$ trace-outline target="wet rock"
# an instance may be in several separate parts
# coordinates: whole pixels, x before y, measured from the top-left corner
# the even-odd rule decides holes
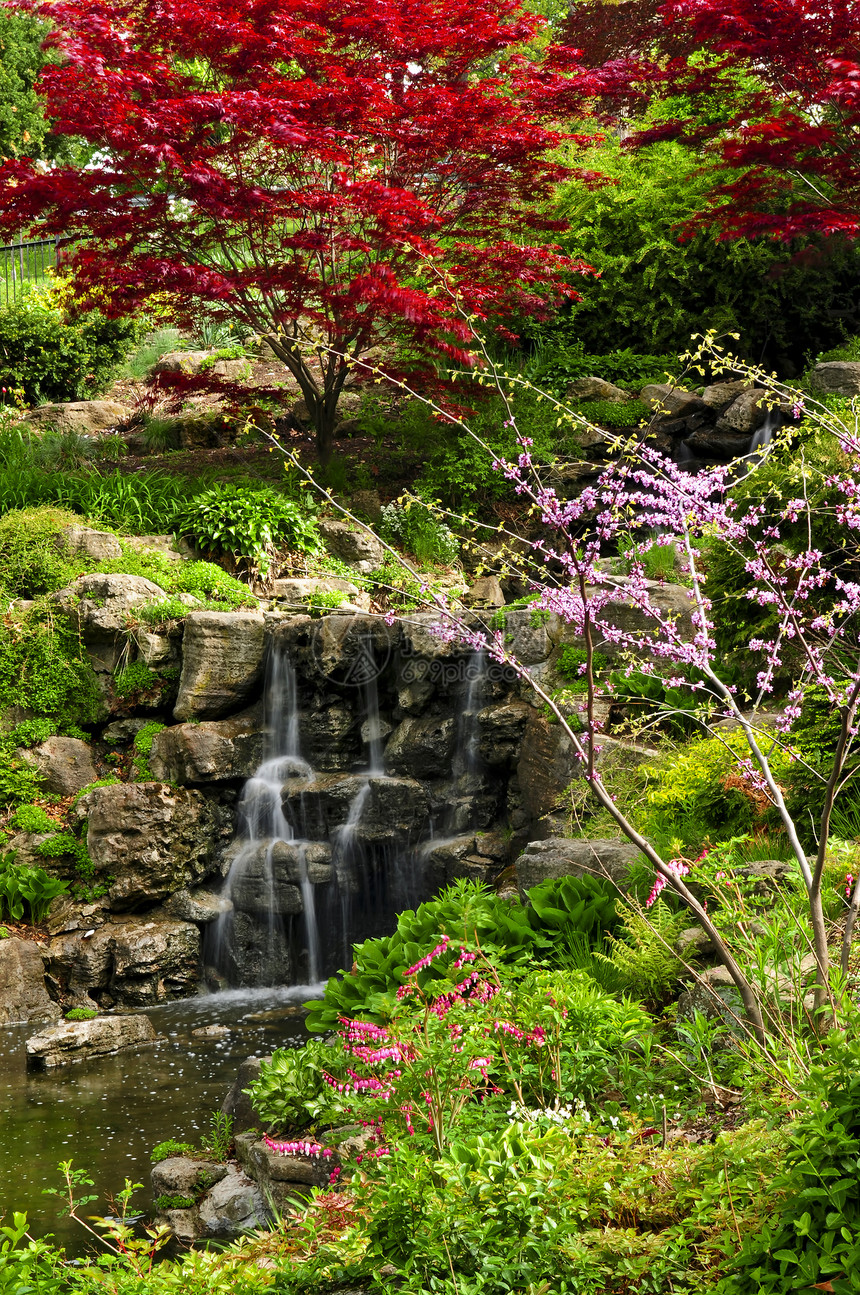
[[[285,786],[283,801],[285,812],[290,821],[306,830],[310,837],[329,837],[345,825],[358,796],[362,793],[362,810],[355,832],[361,841],[380,843],[417,839],[429,821],[429,807],[426,792],[419,782],[411,778],[351,775],[347,776],[323,776],[306,783]]]
[[[418,717],[409,716],[402,721],[386,745],[385,752],[386,767],[393,773],[422,778],[447,775],[450,771],[456,733],[456,725],[453,717],[426,715]]]
[[[577,752],[559,724],[550,723],[549,719],[538,711],[531,711],[527,719],[516,769],[523,810],[530,821],[535,822],[553,810],[562,794],[574,778],[581,776],[582,765]]]
[[[569,385],[565,397],[570,401],[606,400],[616,402],[621,402],[631,399],[630,393],[598,377],[588,376],[575,381]]]
[[[386,551],[382,543],[370,532],[357,528],[345,521],[322,519],[319,524],[319,530],[327,549],[333,556],[363,572],[368,572],[380,566],[385,560]]]
[[[513,700],[490,705],[484,708],[477,715],[479,738],[478,748],[481,759],[488,765],[495,766],[506,764],[518,756],[528,720],[534,710],[525,702]]]
[[[486,575],[476,579],[463,598],[464,605],[470,607],[490,609],[503,607],[505,603],[505,596],[499,579],[493,575]]]
[[[205,1235],[220,1237],[234,1237],[266,1225],[269,1219],[263,1195],[256,1182],[231,1164],[227,1166],[227,1174],[203,1197],[198,1206],[198,1215]]]
[[[60,538],[61,545],[69,554],[90,559],[98,562],[119,559],[122,555],[122,547],[116,535],[81,526],[74,525],[66,527],[61,533]]]
[[[40,949],[34,942],[11,937],[0,940],[0,1026],[34,1021],[55,1020],[61,1015],[60,1007],[49,998],[45,982],[45,970]]]
[[[81,798],[74,810],[79,819],[87,818],[87,849],[98,873],[115,875],[108,894],[114,911],[129,910],[164,898],[205,878],[216,869],[218,848],[225,845],[231,833],[231,816],[226,809],[207,799],[198,791],[172,788],[159,782],[99,786]]]
[[[32,1068],[52,1068],[92,1057],[112,1054],[128,1048],[138,1048],[154,1043],[157,1037],[151,1021],[144,1015],[127,1015],[123,1016],[101,1017],[83,1021],[65,1021],[26,1041],[27,1063]]]
[[[362,739],[360,729],[354,709],[336,702],[318,709],[304,710],[300,716],[301,746],[314,768],[322,771],[339,769],[356,761],[361,755]]]
[[[234,1134],[241,1134],[252,1128],[265,1127],[248,1094],[247,1089],[260,1078],[262,1061],[271,1061],[271,1057],[256,1057],[247,1059],[240,1065],[237,1076],[222,1105],[222,1112],[232,1118]]]
[[[760,389],[748,389],[739,395],[723,413],[717,424],[717,431],[731,430],[751,436],[756,429],[763,424],[767,416],[767,393]]]
[[[92,400],[46,404],[26,412],[25,422],[39,430],[54,429],[62,433],[75,432],[85,435],[114,428],[131,419],[132,411],[128,406],[109,400]]]
[[[151,1173],[151,1183],[153,1196],[179,1196],[195,1198],[203,1192],[208,1190],[227,1175],[228,1170],[227,1165],[190,1157],[178,1156],[168,1158],[153,1166]]]
[[[696,430],[684,441],[685,446],[699,457],[727,461],[744,456],[749,450],[751,433],[733,430],[729,427],[713,427],[707,426]]]
[[[229,944],[225,951],[226,963],[224,969],[231,985],[240,984],[247,987],[269,987],[273,985],[290,983],[291,961],[285,932],[281,924],[273,925],[265,916],[262,920],[253,914],[237,911],[232,918]]]
[[[262,760],[264,741],[262,709],[257,707],[231,719],[182,724],[161,730],[154,739],[149,761],[153,774],[164,781],[184,785],[249,779]]]
[[[263,616],[259,613],[194,611],[187,617],[183,641],[183,666],[174,714],[178,720],[219,718],[240,707],[258,687],[262,678],[265,645]]]
[[[844,361],[829,361],[816,364],[813,369],[812,375],[815,386],[826,393],[847,396],[854,396],[860,394],[860,362]]]
[[[196,925],[158,913],[151,917],[130,917],[112,920],[93,930],[91,935],[80,931],[63,933],[50,941],[47,952],[49,973],[62,992],[80,1001],[109,1001],[115,1005],[129,1007],[148,1006],[186,996],[196,990],[200,981],[200,932]]]
[[[37,747],[20,753],[27,763],[34,764],[41,772],[46,792],[63,797],[76,794],[91,783],[97,780],[99,776],[89,744],[81,740],[69,737],[53,736]]]
[[[215,921],[224,914],[232,911],[233,906],[229,899],[222,895],[201,888],[196,890],[183,889],[169,896],[161,909],[167,916],[203,925]]]
[[[437,843],[429,843],[430,847],[424,853],[427,876],[435,890],[464,878],[485,882],[494,869],[489,859],[476,854],[475,835],[467,834],[442,840]]]
[[[570,839],[558,837],[529,843],[515,863],[515,867],[520,891],[524,894],[532,887],[544,881],[565,876],[579,876],[587,874],[607,875],[615,882],[622,885],[626,882],[630,867],[638,858],[640,853],[635,845],[622,839]]]

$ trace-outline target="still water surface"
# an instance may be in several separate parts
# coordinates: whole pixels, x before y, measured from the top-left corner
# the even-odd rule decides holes
[[[59,1201],[42,1190],[61,1185],[57,1164],[69,1159],[93,1178],[99,1199],[82,1212],[110,1214],[107,1196],[121,1188],[126,1177],[145,1185],[133,1198],[140,1210],[150,1209],[149,1173],[151,1147],[169,1138],[196,1143],[209,1131],[213,1111],[219,1109],[243,1059],[270,1053],[275,1047],[300,1046],[307,1037],[301,1004],[316,994],[315,988],[299,987],[271,990],[235,990],[168,1004],[148,1011],[160,1039],[154,1046],[40,1072],[26,1071],[24,1042],[38,1027],[26,1026],[0,1028],[0,1215],[25,1210],[34,1236],[52,1235],[74,1255],[89,1248],[80,1225],[58,1215]],[[229,1034],[221,1038],[194,1037],[193,1031],[212,1024],[229,1026]]]

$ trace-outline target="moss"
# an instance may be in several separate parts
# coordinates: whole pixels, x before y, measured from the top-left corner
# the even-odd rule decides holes
[[[153,776],[149,764],[149,758],[154,740],[157,734],[165,728],[164,723],[153,721],[141,727],[134,740],[134,768],[137,781],[153,781]]]
[[[0,578],[5,595],[10,598],[33,597],[61,588],[83,570],[91,569],[92,563],[73,558],[63,550],[59,537],[66,526],[82,524],[82,518],[61,508],[43,507],[10,511],[0,518]]]

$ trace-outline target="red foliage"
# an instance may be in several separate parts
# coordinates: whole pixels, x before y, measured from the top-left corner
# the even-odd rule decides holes
[[[544,22],[509,0],[217,0],[18,0],[17,8],[38,13],[56,29],[49,42],[62,54],[41,77],[49,115],[60,132],[80,136],[98,149],[87,168],[42,171],[22,161],[3,167],[0,218],[8,229],[34,225],[77,242],[72,264],[79,287],[107,293],[111,311],[127,312],[157,293],[170,293],[189,318],[202,306],[260,332],[279,333],[282,355],[301,384],[324,450],[347,367],[335,353],[355,355],[405,327],[416,351],[468,360],[470,332],[464,316],[495,320],[542,313],[565,297],[577,297],[570,279],[588,268],[561,257],[545,237],[554,226],[537,213],[563,170],[548,156],[561,137],[553,122],[561,104],[581,101],[589,86],[571,51],[555,47],[540,68],[516,53]],[[323,370],[306,361],[316,350]]]
[[[603,38],[589,64],[604,60],[600,73],[617,95],[633,83],[647,97],[681,96],[678,118],[635,136],[639,145],[663,138],[679,138],[708,146],[720,180],[704,219],[719,226],[724,237],[768,235],[788,240],[814,233],[855,238],[860,234],[860,0],[830,0],[824,5],[808,0],[675,0],[650,10],[647,0],[632,0],[631,5],[601,5]],[[579,30],[590,27],[592,6],[574,9],[564,39],[579,45]],[[636,21],[628,27],[608,10],[635,11]]]

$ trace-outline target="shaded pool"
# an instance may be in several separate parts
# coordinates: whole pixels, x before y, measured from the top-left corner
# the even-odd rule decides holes
[[[33,1236],[52,1235],[74,1255],[90,1248],[86,1235],[77,1223],[58,1216],[59,1200],[43,1194],[44,1187],[60,1187],[59,1162],[70,1159],[93,1179],[100,1200],[85,1208],[84,1215],[110,1212],[106,1196],[122,1188],[126,1176],[145,1185],[133,1198],[139,1210],[150,1210],[149,1156],[152,1146],[171,1137],[196,1144],[209,1129],[213,1112],[219,1109],[242,1060],[285,1046],[299,1046],[306,1038],[302,1005],[316,990],[301,987],[229,991],[168,1004],[147,1011],[160,1037],[157,1045],[42,1072],[26,1071],[24,1040],[38,1030],[34,1025],[0,1028],[0,1214],[26,1211]],[[193,1037],[193,1031],[211,1024],[230,1026],[224,1038]]]

